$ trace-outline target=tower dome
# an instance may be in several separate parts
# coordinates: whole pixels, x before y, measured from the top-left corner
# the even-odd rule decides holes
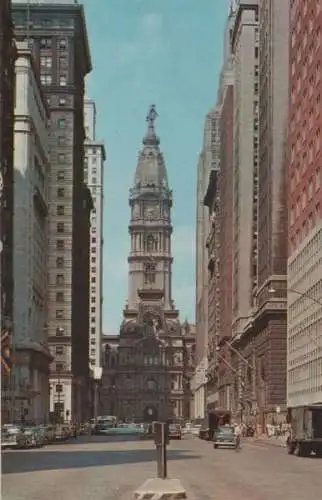
[[[148,124],[147,132],[143,140],[143,147],[140,152],[134,180],[135,187],[142,188],[168,187],[168,182],[166,169],[163,156],[159,148],[160,140],[155,132],[154,123],[158,115],[155,109],[155,105],[151,105],[146,120]]]

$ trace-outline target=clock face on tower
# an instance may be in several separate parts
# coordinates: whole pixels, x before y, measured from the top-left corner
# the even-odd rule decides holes
[[[145,208],[145,216],[149,219],[157,218],[158,214],[158,207],[155,205],[150,205]]]

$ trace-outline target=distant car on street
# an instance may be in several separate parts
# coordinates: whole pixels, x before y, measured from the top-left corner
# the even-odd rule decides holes
[[[170,423],[169,426],[168,434],[170,439],[177,439],[181,440],[182,438],[182,429],[180,424],[172,423]]]
[[[236,449],[238,444],[237,438],[234,427],[230,426],[222,426],[217,429],[214,434],[214,445],[213,445],[215,449],[220,448],[231,448]]]

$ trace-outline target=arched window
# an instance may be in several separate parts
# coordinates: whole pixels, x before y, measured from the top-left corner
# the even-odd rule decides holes
[[[144,266],[144,278],[145,284],[151,284],[155,283],[155,277],[156,266],[155,264],[151,262],[147,262]]]
[[[153,378],[149,378],[147,381],[147,386],[148,390],[153,390],[153,391],[157,389],[157,384],[156,382]]]
[[[155,240],[153,235],[152,234],[148,234],[146,240],[146,249],[148,252],[152,252],[154,249],[154,244]]]

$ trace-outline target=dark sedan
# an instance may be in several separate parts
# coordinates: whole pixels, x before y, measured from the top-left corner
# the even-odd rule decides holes
[[[218,428],[214,435],[214,447],[215,449],[220,448],[231,448],[236,449],[237,447],[237,438],[235,434],[234,428],[230,426],[224,426]]]

